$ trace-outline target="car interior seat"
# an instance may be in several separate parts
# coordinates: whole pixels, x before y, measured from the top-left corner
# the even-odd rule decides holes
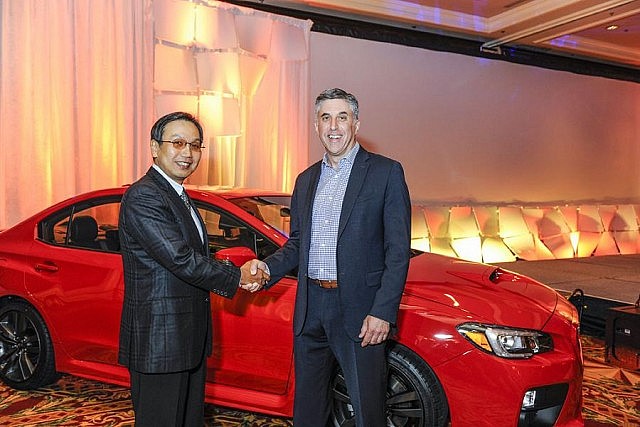
[[[120,245],[119,234],[118,229],[109,229],[105,231],[106,248],[111,251],[120,252]]]
[[[71,223],[70,230],[70,237],[69,241],[70,245],[82,247],[100,249],[100,243],[96,240],[98,235],[98,226],[96,221],[93,217],[86,215],[74,217]]]

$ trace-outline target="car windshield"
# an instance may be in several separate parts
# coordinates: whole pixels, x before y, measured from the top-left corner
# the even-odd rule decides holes
[[[288,238],[290,233],[290,212],[291,196],[258,196],[254,197],[231,198],[228,200],[250,214],[264,221]],[[411,252],[411,258],[424,253],[425,252],[412,247]]]
[[[288,238],[290,231],[290,206],[291,198],[288,196],[257,196],[255,197],[247,197],[230,199],[229,201],[278,230],[282,234]]]

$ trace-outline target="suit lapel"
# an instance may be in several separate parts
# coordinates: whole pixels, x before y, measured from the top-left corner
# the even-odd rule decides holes
[[[369,153],[364,148],[360,147],[353,164],[343,201],[339,224],[338,235],[338,239],[339,239],[346,225],[358,195],[364,183],[367,173],[369,165],[368,161],[369,157]]]
[[[306,210],[305,215],[306,221],[303,223],[309,224],[309,234],[310,232],[310,226],[312,219],[313,207],[321,172],[322,162],[318,162],[313,168],[308,185],[309,186],[306,192],[306,200],[304,204]]]
[[[191,247],[206,251],[208,244],[203,248],[198,230],[189,211],[185,206],[183,201],[178,194],[162,175],[152,167],[151,167],[147,173],[159,187],[161,189],[166,193],[168,202],[173,203],[174,211],[180,212],[179,213],[181,220],[185,225],[187,235],[185,237]],[[200,216],[194,204],[190,199],[191,206],[195,209],[204,233],[206,229]]]
[[[188,241],[190,246],[202,252],[206,252],[199,232],[192,216],[190,210],[186,208],[180,196],[174,191],[173,192],[179,202],[179,209],[183,216],[188,234]],[[197,218],[201,225],[204,234],[206,229],[204,226],[203,221],[193,201],[189,198],[190,205],[195,210]]]
[[[305,198],[297,203],[301,208],[299,221],[300,223],[300,241],[301,249],[304,254],[308,254],[309,248],[310,248],[312,227],[313,207],[321,171],[321,161],[311,167],[308,180],[306,182],[306,188],[304,187],[305,183],[301,180],[299,191],[301,196]]]
[[[192,201],[191,205],[195,211],[196,215],[201,226],[201,228],[203,232],[203,249],[204,253],[208,256],[210,255],[209,250],[208,240],[208,236],[206,226],[202,217],[201,216],[199,211],[196,206]],[[198,239],[200,239],[200,236],[198,232]]]

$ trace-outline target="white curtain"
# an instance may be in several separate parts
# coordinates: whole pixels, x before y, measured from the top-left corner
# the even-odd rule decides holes
[[[0,0],[0,144],[0,229],[9,227],[51,204],[81,192],[130,183],[140,177],[150,165],[149,130],[156,117],[173,109],[193,110],[204,123],[207,148],[198,171],[190,180],[190,184],[258,187],[275,190],[292,190],[294,178],[307,165],[309,113],[308,82],[308,52],[310,23],[215,1],[147,0]]]
[[[153,74],[153,25],[151,0],[1,0],[0,64],[1,68],[0,99],[0,229],[11,226],[48,205],[84,191],[128,183],[140,175],[150,162],[148,143],[148,132],[153,120],[152,78]]]

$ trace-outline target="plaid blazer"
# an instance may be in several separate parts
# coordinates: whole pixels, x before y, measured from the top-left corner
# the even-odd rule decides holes
[[[212,337],[210,291],[231,299],[238,288],[240,273],[238,268],[220,263],[210,258],[206,234],[204,245],[190,213],[177,193],[160,173],[151,167],[147,174],[129,188],[123,196],[119,217],[119,231],[124,270],[124,301],[122,311],[120,333],[119,362],[133,370],[146,373],[164,373],[188,370],[198,365],[204,354],[211,355]],[[203,230],[207,229],[198,214]]]

